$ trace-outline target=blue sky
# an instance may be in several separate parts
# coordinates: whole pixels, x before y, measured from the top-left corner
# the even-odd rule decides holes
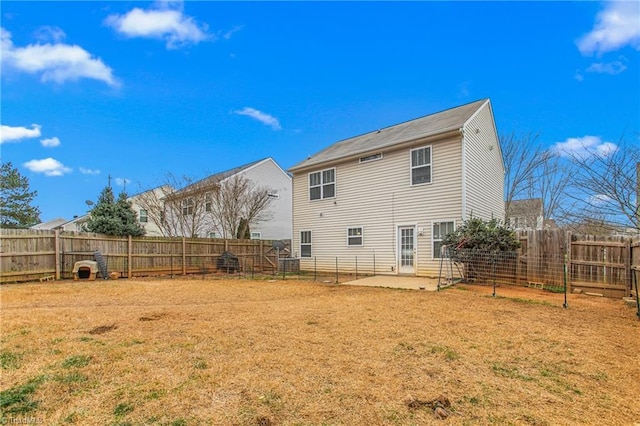
[[[491,98],[499,134],[537,132],[547,145],[599,147],[625,138],[631,144],[640,144],[640,4],[636,2],[330,2],[2,2],[1,158],[17,167],[39,194],[34,203],[40,207],[43,222],[59,217],[70,219],[87,211],[85,200],[96,200],[111,175],[117,193],[125,181],[129,195],[160,184],[166,172],[198,178],[267,157],[273,157],[285,170],[334,142],[486,97]]]

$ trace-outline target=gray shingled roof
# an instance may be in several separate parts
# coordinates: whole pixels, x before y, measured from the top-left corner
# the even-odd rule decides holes
[[[295,165],[288,170],[292,172],[309,166],[316,165],[350,156],[382,149],[400,143],[428,136],[432,136],[461,128],[465,123],[488,99],[483,99],[471,103],[436,113],[354,137],[340,141],[311,156],[307,159]]]
[[[193,183],[183,188],[175,193],[189,192],[192,188],[200,188],[212,184],[217,183],[240,172],[253,166],[269,158],[269,157],[259,160],[236,167],[231,169],[208,176]]]

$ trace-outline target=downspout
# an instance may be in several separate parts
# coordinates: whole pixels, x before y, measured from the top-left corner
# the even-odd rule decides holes
[[[462,177],[462,219],[463,221],[467,220],[467,208],[466,187],[467,183],[466,174],[466,151],[464,133],[464,125],[459,130],[461,137],[462,165],[461,169],[462,173],[461,179]]]

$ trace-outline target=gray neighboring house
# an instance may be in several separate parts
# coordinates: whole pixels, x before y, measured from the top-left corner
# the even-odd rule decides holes
[[[545,223],[543,209],[543,202],[541,198],[532,198],[530,199],[512,200],[509,204],[506,209],[507,224],[512,228],[516,230],[541,230],[545,228]]]
[[[304,270],[333,270],[337,259],[353,264],[356,256],[361,264],[374,257],[376,274],[398,274],[414,276],[437,276],[441,261],[440,249],[442,238],[471,216],[488,219],[504,217],[504,167],[490,99],[481,100],[337,142],[289,169],[293,176],[293,254],[300,258],[300,267]]]

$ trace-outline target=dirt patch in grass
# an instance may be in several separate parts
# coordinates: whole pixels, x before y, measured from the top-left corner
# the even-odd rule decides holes
[[[640,423],[640,325],[635,312],[621,301],[569,294],[569,309],[563,309],[556,294],[501,286],[495,298],[490,287],[458,286],[438,293],[287,281],[201,280],[129,280],[10,285],[0,287],[2,306],[0,403],[4,419],[33,418],[44,424],[282,425],[425,424],[601,424],[616,425]]]

